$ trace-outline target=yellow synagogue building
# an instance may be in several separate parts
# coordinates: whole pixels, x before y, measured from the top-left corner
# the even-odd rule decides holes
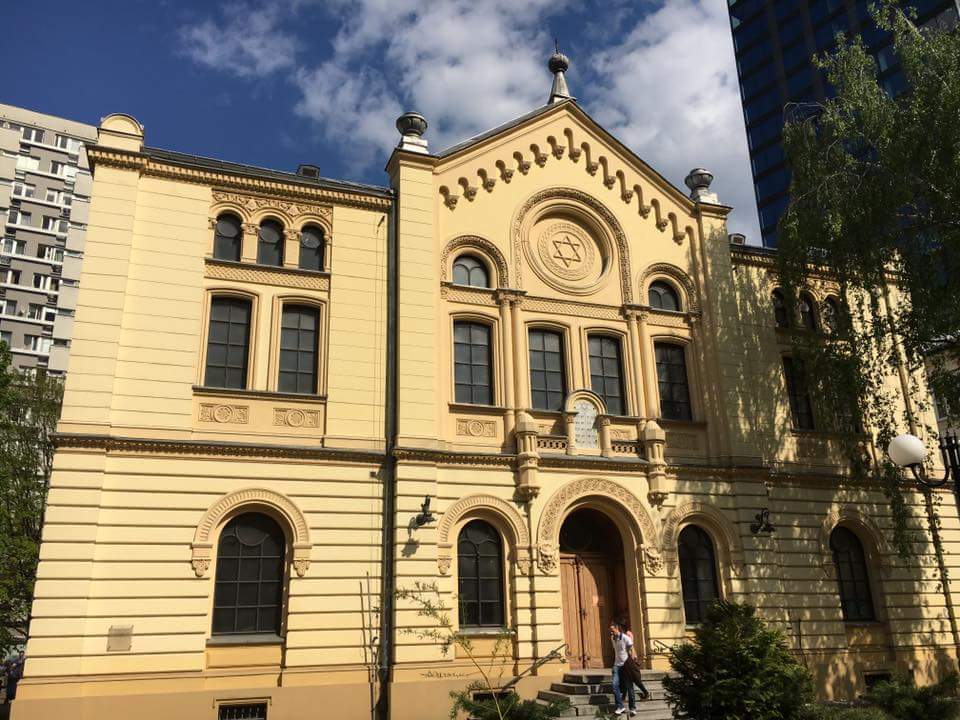
[[[121,114],[107,116],[88,154],[95,181],[23,680],[13,707],[13,720],[120,718],[197,720],[333,718],[413,720],[447,717],[450,691],[468,683],[469,661],[410,631],[431,624],[394,591],[434,583],[454,622],[484,655],[504,628],[512,632],[506,678],[535,664],[516,686],[523,697],[551,697],[579,672],[610,667],[606,626],[615,615],[627,617],[652,678],[668,669],[666,650],[687,636],[716,597],[750,602],[783,633],[814,674],[820,698],[852,698],[876,678],[903,668],[927,683],[957,665],[956,583],[941,587],[921,494],[904,484],[917,532],[916,558],[904,562],[889,545],[891,511],[882,490],[852,477],[837,435],[826,430],[790,356],[792,332],[821,330],[837,290],[827,277],[812,277],[796,320],[778,306],[772,254],[730,236],[707,170],[692,171],[681,191],[603,129],[568,94],[560,54],[550,59],[555,83],[547,105],[440,153],[430,150],[423,117],[409,112],[396,121],[402,137],[387,164],[388,188],[323,179],[315,166],[280,172],[151,148],[138,121]],[[960,577],[958,512],[948,485],[940,503],[946,564]]]

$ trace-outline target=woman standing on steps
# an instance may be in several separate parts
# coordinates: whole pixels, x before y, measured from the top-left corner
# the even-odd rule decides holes
[[[636,716],[636,700],[634,690],[634,685],[637,680],[644,700],[650,695],[638,677],[634,678],[624,669],[629,660],[635,662],[631,656],[634,649],[634,641],[626,620],[622,618],[618,618],[610,623],[610,635],[614,653],[614,659],[612,671],[612,683],[615,702],[614,715],[622,715],[626,710],[623,703],[623,689],[627,693],[630,716]]]

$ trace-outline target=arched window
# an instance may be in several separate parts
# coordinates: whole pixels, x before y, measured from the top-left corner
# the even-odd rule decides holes
[[[453,283],[458,284],[476,287],[489,288],[489,284],[488,273],[485,264],[476,257],[471,255],[461,255],[455,261],[453,267]]]
[[[772,302],[776,326],[780,328],[788,328],[791,324],[783,294],[780,290],[774,290],[771,295]]]
[[[681,308],[679,297],[675,290],[668,283],[661,281],[655,281],[649,286],[648,293],[648,303],[651,308],[656,309],[670,311],[679,311]]]
[[[542,329],[531,329],[528,336],[531,400],[534,409],[558,411],[563,410],[563,402],[566,395],[566,383],[563,338],[560,333]]]
[[[282,392],[313,394],[317,393],[319,311],[316,307],[292,305],[283,305],[281,327],[279,361],[278,390]]]
[[[284,241],[283,228],[279,223],[273,220],[264,220],[260,226],[258,236],[257,263],[262,265],[283,266],[283,245]]]
[[[837,332],[840,313],[839,305],[836,299],[832,297],[828,297],[823,304],[821,311],[821,317],[823,329],[829,333]]]
[[[703,529],[695,525],[687,525],[680,533],[678,541],[678,550],[685,618],[686,624],[694,624],[702,622],[710,606],[719,598],[714,547],[710,537]]]
[[[307,270],[320,271],[324,270],[324,230],[316,225],[308,225],[302,229],[300,238],[299,257],[299,268]]]
[[[876,619],[871,592],[867,565],[863,547],[858,537],[850,530],[839,525],[830,534],[830,545],[833,555],[841,604],[844,620],[848,622],[868,622]]]
[[[493,404],[492,379],[492,364],[490,334],[490,327],[484,323],[467,321],[455,321],[454,326],[454,354],[455,402],[488,405]]]
[[[504,623],[503,590],[503,554],[500,536],[493,526],[483,520],[472,520],[461,530],[458,541],[459,611],[459,623],[461,627],[502,627]]]
[[[216,221],[213,254],[215,259],[240,262],[241,258],[242,246],[242,232],[240,219],[234,215],[227,213],[219,216]]]
[[[671,420],[692,421],[692,413],[685,357],[685,349],[682,345],[665,342],[656,342],[654,346],[660,403],[661,418]]]
[[[228,297],[213,297],[211,304],[204,381],[205,386],[218,388],[245,389],[247,384],[251,309],[251,301],[242,298]]]
[[[812,331],[816,331],[818,326],[817,320],[816,307],[813,298],[806,294],[800,296],[799,305],[799,309],[800,317],[803,328]]]
[[[280,635],[286,545],[284,533],[276,521],[262,513],[244,513],[230,520],[224,528],[219,538],[216,561],[216,578],[212,630],[214,635],[243,634],[265,634]]]
[[[619,339],[614,337],[595,335],[590,335],[588,340],[591,386],[592,390],[602,398],[606,406],[607,412],[614,415],[620,415],[624,414],[621,350],[621,344]]]

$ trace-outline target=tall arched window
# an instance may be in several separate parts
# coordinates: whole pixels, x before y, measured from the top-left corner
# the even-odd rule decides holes
[[[654,349],[660,399],[660,411],[663,418],[671,420],[692,421],[692,413],[685,357],[685,348],[681,345],[665,342],[655,342]]]
[[[621,349],[620,339],[614,337],[595,335],[591,335],[588,339],[591,387],[604,401],[608,413],[621,416],[624,412]]]
[[[230,520],[222,531],[218,542],[212,632],[216,635],[243,634],[263,634],[280,635],[286,545],[284,533],[276,521],[263,513],[244,513]]]
[[[543,329],[531,329],[528,334],[530,381],[532,407],[536,409],[559,411],[563,409],[563,403],[566,393],[566,382],[563,340],[561,333]]]
[[[655,281],[649,286],[648,293],[648,303],[651,308],[669,311],[679,311],[681,308],[679,297],[675,290],[668,283],[661,281]]]
[[[686,624],[694,624],[702,622],[708,609],[719,597],[714,547],[711,538],[703,529],[695,525],[687,525],[680,533],[678,541],[678,550],[685,618]]]
[[[453,265],[453,283],[458,284],[476,287],[489,288],[488,272],[484,263],[474,256],[470,255],[461,255],[455,261]]]
[[[791,324],[783,294],[780,290],[774,290],[771,295],[772,302],[776,326],[780,328],[788,328]]]
[[[316,225],[308,225],[303,228],[301,232],[299,252],[299,269],[318,271],[324,270],[324,230]]]
[[[283,306],[281,325],[278,382],[278,389],[282,392],[309,394],[315,394],[317,390],[319,312],[317,308],[290,304]]]
[[[490,333],[490,327],[483,323],[457,320],[454,324],[454,355],[455,401],[461,403],[489,405],[493,404],[492,381],[492,363]]]
[[[866,559],[862,544],[857,536],[847,528],[838,525],[830,534],[830,545],[836,570],[838,588],[844,620],[848,622],[867,622],[876,620]]]
[[[279,266],[283,266],[283,245],[284,241],[283,228],[279,222],[272,220],[264,220],[260,226],[258,235],[257,264]]]
[[[500,627],[504,626],[503,554],[500,536],[493,526],[483,520],[472,520],[461,530],[458,541],[459,611],[459,623],[461,627]]]
[[[836,299],[832,297],[828,297],[825,301],[822,307],[821,312],[822,325],[825,331],[829,333],[837,332],[840,313],[839,305]]]
[[[804,329],[814,331],[818,329],[816,306],[815,301],[807,293],[800,296],[799,305],[799,310],[801,322]]]
[[[242,253],[242,231],[240,219],[232,214],[226,213],[219,216],[216,221],[213,254],[215,259],[240,262]]]

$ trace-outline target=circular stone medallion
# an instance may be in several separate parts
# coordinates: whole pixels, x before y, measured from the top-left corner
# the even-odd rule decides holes
[[[539,235],[537,246],[539,258],[545,269],[555,276],[571,282],[578,282],[594,274],[596,262],[596,249],[593,241],[582,228],[570,222],[559,221],[545,225]]]

